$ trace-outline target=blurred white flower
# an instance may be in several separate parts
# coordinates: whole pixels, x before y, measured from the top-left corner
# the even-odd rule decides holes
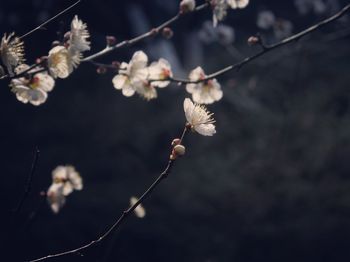
[[[142,205],[140,203],[134,210],[135,215],[140,218],[141,218],[145,217],[146,213],[146,211]],[[130,199],[130,206],[131,206],[135,205],[138,200],[139,199],[133,196]]]
[[[309,12],[313,12],[318,15],[321,15],[327,12],[330,8],[329,7],[331,6],[328,6],[330,2],[339,2],[336,0],[328,1],[327,3],[323,0],[295,0],[294,3],[298,11],[301,15],[305,15],[309,13]]]
[[[90,43],[87,39],[91,36],[90,35],[87,29],[87,25],[80,20],[77,15],[76,15],[72,21],[71,24],[70,39],[68,40],[69,48],[72,52],[83,52],[89,50],[90,50]]]
[[[231,8],[235,9],[240,8],[240,9],[244,8],[249,4],[249,0],[227,0],[227,2],[230,6]]]
[[[137,94],[138,94],[142,97],[148,101],[152,100],[153,99],[157,98],[157,91],[155,87],[149,81],[145,80],[146,81],[141,82],[137,85],[135,90]]]
[[[192,93],[192,98],[195,103],[202,104],[210,104],[221,99],[223,95],[223,93],[220,85],[216,79],[211,79],[203,82],[187,84],[186,87],[187,93],[188,91],[191,95]],[[205,78],[206,76],[202,68],[198,67],[196,68],[190,72],[189,79],[192,81],[197,81]]]
[[[180,8],[181,12],[186,13],[186,12],[190,12],[194,10],[196,6],[196,4],[195,0],[182,0],[180,3]]]
[[[228,8],[236,9],[240,9],[244,8],[249,4],[249,0],[212,0],[211,3],[213,10],[213,26],[216,27],[219,21],[221,21],[226,17]]]
[[[266,30],[274,26],[275,22],[275,16],[272,11],[268,10],[265,10],[258,13],[257,22],[257,26],[262,29]]]
[[[70,52],[66,47],[62,46],[57,46],[52,48],[49,52],[48,59],[48,66],[50,74],[55,78],[66,78],[72,73],[74,68],[78,66],[80,62],[81,54],[76,52],[74,53]]]
[[[187,121],[191,126],[191,129],[197,132],[202,135],[207,136],[213,136],[216,132],[214,122],[215,124],[215,121],[212,117],[213,113],[208,112],[204,105],[195,104],[188,98],[187,97],[184,101],[184,108],[185,114]]]
[[[277,19],[274,25],[274,32],[275,36],[278,40],[283,39],[290,36],[292,34],[293,28],[293,24],[289,21],[284,19],[278,18],[280,19]]]
[[[120,67],[118,74],[114,77],[112,81],[115,88],[122,91],[123,95],[129,97],[133,95],[139,87],[140,90],[145,81],[147,81],[148,71],[147,67],[148,58],[145,53],[141,51],[136,51],[133,56],[129,63],[123,62]]]
[[[55,82],[53,78],[45,72],[40,72],[42,73],[37,73],[32,76],[28,77],[23,77],[12,79],[10,85],[12,93],[15,93],[18,100],[24,103],[30,103],[37,106],[45,102],[47,98],[47,92],[49,92],[53,89]],[[19,74],[29,68],[29,66],[25,64],[22,64],[15,69],[16,74]],[[35,68],[28,72],[29,74],[37,70],[40,70],[40,68]]]
[[[65,195],[63,193],[63,188],[64,188],[62,183],[53,183],[49,188],[46,194],[47,198],[47,200],[51,208],[54,213],[58,213],[65,203],[66,199]]]
[[[13,68],[20,64],[24,63],[24,47],[23,43],[18,37],[14,37],[14,32],[8,35],[4,34],[2,38],[0,48],[1,59],[3,64],[5,65],[10,76],[14,76],[13,69]]]
[[[65,165],[67,166],[59,166],[54,169],[52,173],[53,184],[54,183],[59,183],[63,184],[63,194],[66,196],[73,192],[73,190],[82,190],[83,187],[81,175],[76,171],[74,167],[69,165]]]
[[[151,63],[151,64],[148,68],[148,79],[150,80],[155,79],[164,80],[173,77],[173,73],[172,72],[170,63],[166,60],[162,58],[155,62]],[[157,87],[161,88],[165,87],[169,85],[170,81],[151,81],[150,84]]]
[[[204,22],[202,27],[200,31],[199,32],[199,37],[204,43],[209,44],[215,42],[217,42],[224,45],[229,45],[233,43],[235,39],[235,33],[234,29],[230,26],[222,24],[220,24],[216,27],[213,27],[211,22],[209,21],[205,21],[207,22]]]

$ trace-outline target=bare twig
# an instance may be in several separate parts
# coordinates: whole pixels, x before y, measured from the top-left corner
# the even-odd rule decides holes
[[[301,39],[303,37],[337,20],[350,11],[350,3],[344,7],[344,8],[334,15],[298,33],[286,38],[281,41],[271,45],[264,45],[264,48],[259,52],[251,56],[246,58],[239,62],[228,66],[217,71],[203,78],[196,81],[192,81],[188,79],[175,78],[171,78],[160,80],[150,80],[153,81],[170,81],[183,84],[192,83],[197,83],[204,82],[222,75],[230,71],[235,70],[240,70],[243,66],[265,54],[280,47]]]
[[[14,212],[17,213],[19,213],[26,199],[30,193],[31,189],[32,182],[37,165],[40,153],[39,149],[37,148],[36,147],[33,160],[30,172],[25,186],[25,190],[23,195],[17,207]]]
[[[82,1],[80,0],[78,0],[73,4],[68,7],[54,16],[50,18],[43,23],[38,26],[30,31],[19,37],[19,39],[21,39],[44,27],[44,26],[52,21],[63,14],[71,9],[79,3]]]
[[[170,25],[176,21],[181,17],[185,15],[186,14],[179,13],[178,14],[168,20],[160,25],[143,34],[129,40],[125,40],[115,45],[111,46],[107,46],[102,50],[81,60],[81,62],[88,62],[105,55],[117,49],[128,46],[132,45],[138,42],[155,35],[161,31],[164,28]],[[201,5],[200,5],[194,9],[191,13],[197,12],[209,6],[209,3],[205,3]]]
[[[141,196],[136,203],[123,212],[113,225],[102,235],[98,239],[94,240],[89,243],[75,249],[70,250],[63,252],[46,256],[38,259],[31,260],[28,262],[35,262],[42,261],[47,259],[60,257],[72,254],[78,254],[82,251],[96,245],[101,242],[116,230],[117,230],[122,223],[130,214],[133,211],[148,197],[161,181],[169,175],[174,164],[176,159],[169,158],[169,160],[165,168],[161,174],[157,178],[147,189]],[[188,129],[187,126],[184,129],[180,139],[180,143],[182,142]]]

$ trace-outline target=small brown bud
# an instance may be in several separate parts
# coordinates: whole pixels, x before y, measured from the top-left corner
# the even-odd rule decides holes
[[[107,46],[111,46],[115,45],[117,41],[115,37],[113,36],[106,36],[106,42]]]
[[[249,46],[253,46],[259,44],[260,42],[260,38],[255,36],[250,36],[247,41],[247,42]]]
[[[173,147],[180,144],[181,140],[179,138],[175,138],[172,142],[171,144]]]
[[[169,158],[171,160],[175,160],[177,158],[175,154],[172,153]]]
[[[166,28],[163,28],[162,32],[162,36],[167,39],[171,39],[173,37],[174,33],[172,29],[168,27],[164,27]]]
[[[103,66],[99,66],[96,71],[97,71],[98,74],[105,74],[107,72],[107,68]]]
[[[185,154],[186,150],[186,148],[182,145],[176,145],[173,150],[173,151],[176,155],[177,156],[183,156]]]

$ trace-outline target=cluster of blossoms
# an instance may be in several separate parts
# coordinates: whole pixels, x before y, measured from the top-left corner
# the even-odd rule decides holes
[[[213,9],[213,24],[215,28],[220,20],[221,21],[224,20],[227,14],[227,11],[229,8],[234,9],[240,9],[244,8],[249,4],[249,0],[211,0],[211,4]]]
[[[58,166],[53,170],[52,175],[52,184],[49,188],[46,195],[49,204],[51,208],[54,213],[58,213],[65,203],[66,197],[70,194],[75,190],[82,190],[83,186],[82,179],[80,175],[73,166]]]
[[[123,95],[128,97],[132,96],[136,93],[147,100],[153,99],[157,97],[157,92],[156,87],[163,88],[169,85],[170,79],[173,75],[170,64],[167,60],[161,58],[159,61],[151,63],[148,67],[148,58],[146,54],[141,51],[136,51],[129,63],[123,62],[121,64],[117,75],[113,79],[112,81],[115,88],[122,91]]]
[[[47,93],[53,89],[55,83],[54,78],[67,78],[79,64],[82,58],[82,53],[86,51],[90,50],[90,42],[87,40],[90,36],[85,23],[84,23],[75,16],[71,23],[70,31],[66,33],[62,43],[58,42],[49,52],[47,57],[41,58],[38,66],[32,68],[25,64],[21,64],[24,55],[23,52],[22,43],[18,40],[9,41],[12,34],[8,38],[4,37],[1,46],[1,55],[6,57],[6,59],[2,58],[3,63],[9,68],[8,71],[11,75],[11,68],[17,66],[14,71],[18,75],[22,77],[15,78],[10,82],[11,91],[15,93],[18,100],[24,103],[30,103],[34,105],[39,105],[45,102],[47,98]]]

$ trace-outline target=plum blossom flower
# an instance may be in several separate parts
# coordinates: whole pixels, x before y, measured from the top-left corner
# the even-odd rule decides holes
[[[52,91],[55,83],[54,79],[49,75],[46,72],[34,73],[36,71],[41,69],[35,68],[28,72],[29,75],[32,71],[34,74],[28,77],[23,77],[12,79],[10,85],[12,93],[15,93],[18,100],[24,103],[30,103],[33,105],[37,106],[45,102],[48,96],[46,93]],[[25,64],[22,64],[15,69],[15,73],[19,74],[23,72],[29,68],[29,66]]]
[[[73,166],[68,165],[66,166],[59,166],[54,169],[52,173],[52,184],[49,188],[47,192],[47,199],[54,213],[58,213],[61,208],[65,203],[66,197],[70,194],[75,190],[82,190],[83,186],[82,179],[80,175]]]
[[[249,0],[212,0],[211,3],[213,10],[213,26],[216,27],[219,21],[221,21],[225,18],[227,14],[227,10],[230,8],[235,9],[240,9],[244,8],[249,4]]]
[[[166,60],[162,58],[159,61],[151,63],[151,64],[148,68],[148,79],[152,80],[153,79],[165,80],[174,76],[172,72],[170,63]],[[151,81],[151,85],[156,87],[163,88],[169,85],[171,81]]]
[[[184,13],[193,11],[195,9],[196,5],[196,4],[195,0],[182,0],[180,3],[180,11]]]
[[[90,43],[87,39],[91,36],[90,35],[87,29],[87,25],[80,20],[76,14],[71,23],[70,38],[68,42],[69,46],[69,49],[71,49],[71,52],[82,52],[90,50]]]
[[[148,58],[146,54],[141,51],[136,51],[133,56],[129,63],[123,62],[120,67],[118,74],[114,77],[112,81],[115,88],[122,91],[123,95],[128,97],[133,96],[137,89],[142,90],[143,84],[147,81],[148,71],[147,67]]]
[[[66,201],[66,197],[63,193],[63,184],[61,183],[53,183],[49,188],[46,194],[47,198],[47,200],[51,208],[54,213],[58,213],[60,210],[64,205]]]
[[[7,37],[6,33],[2,38],[0,46],[0,51],[2,63],[5,65],[10,76],[13,76],[13,68],[23,63],[24,61],[24,47],[23,43],[18,37],[14,37],[14,32],[10,34]]]
[[[134,210],[135,215],[140,218],[144,218],[146,214],[146,210],[144,208],[140,203]],[[134,196],[133,195],[130,199],[130,206],[132,206],[137,203],[138,200],[139,199]]]
[[[66,196],[73,192],[73,190],[82,190],[83,186],[82,181],[82,179],[80,175],[75,169],[73,166],[68,165],[66,166],[59,166],[54,169],[52,173],[52,178],[54,183],[62,183],[63,185],[63,194]]]
[[[193,95],[192,96],[193,101],[199,104],[210,104],[220,100],[222,98],[223,94],[222,89],[221,91],[221,86],[216,79],[211,79],[202,82],[196,83],[191,83],[186,85],[186,91]],[[202,68],[198,67],[196,68],[190,72],[189,79],[192,81],[196,81],[201,80],[206,78],[206,76]]]
[[[187,97],[184,101],[184,110],[187,121],[193,131],[195,131],[202,135],[207,136],[213,136],[216,132],[214,122],[215,124],[215,121],[212,117],[213,113],[209,112],[204,105],[195,104],[188,98]]]
[[[66,78],[72,73],[74,68],[75,68],[79,65],[80,61],[81,55],[80,53],[73,53],[65,47],[63,46],[57,46],[52,48],[49,52],[48,59],[48,66],[50,74],[55,78]]]

